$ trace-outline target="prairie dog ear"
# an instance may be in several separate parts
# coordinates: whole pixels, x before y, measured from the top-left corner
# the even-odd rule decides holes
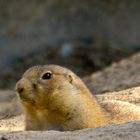
[[[74,79],[73,80],[73,76],[69,74],[68,76],[67,76],[70,83],[72,84]]]

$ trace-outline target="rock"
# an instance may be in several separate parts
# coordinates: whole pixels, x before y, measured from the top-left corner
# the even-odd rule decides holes
[[[21,131],[22,130],[23,131],[25,126],[24,117],[24,115],[17,115],[19,116],[15,116],[11,117],[10,115],[10,118],[1,119],[0,122],[0,131]]]
[[[4,132],[0,132],[0,140],[26,140],[24,139],[29,140],[66,140],[92,140],[90,139],[99,140],[139,140],[140,138],[140,121],[134,121],[132,122],[131,122],[119,125],[110,125],[103,127],[93,128],[89,129],[85,129],[77,131],[70,132],[70,131],[65,132],[53,131],[26,131],[12,132],[8,131]]]
[[[97,98],[99,102],[102,102],[108,100],[117,100],[124,101],[138,105],[140,105],[140,87],[135,87],[137,88],[133,88],[125,90],[124,90],[117,92],[110,92],[102,94],[100,94],[96,95]]]
[[[18,102],[17,97],[15,91],[9,90],[1,90],[0,93],[0,120],[4,118],[8,118],[13,116],[21,114],[22,110],[21,106],[20,108],[20,103]]]
[[[104,93],[110,91],[117,91],[133,87],[139,86],[140,84],[140,53],[138,53],[134,55],[133,56],[123,60],[118,63],[114,63],[109,67],[108,67],[101,71],[96,73],[94,73],[90,76],[86,77],[84,80],[87,85],[91,90],[93,93],[94,94]]]
[[[15,98],[16,93],[12,90],[0,90],[0,102],[9,102],[14,96]]]

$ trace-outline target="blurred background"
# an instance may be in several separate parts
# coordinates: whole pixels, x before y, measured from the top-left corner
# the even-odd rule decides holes
[[[140,51],[140,0],[19,0],[21,1],[13,0],[0,0],[0,88],[3,89],[9,88],[13,89],[17,80],[18,80],[26,69],[34,65],[43,64],[57,64],[68,67],[80,76],[83,77],[87,76],[94,72],[101,70],[115,62],[117,62],[124,58],[128,57],[137,52]]]

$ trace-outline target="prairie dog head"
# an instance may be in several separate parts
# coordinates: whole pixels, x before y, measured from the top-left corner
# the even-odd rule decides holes
[[[73,95],[78,93],[79,88],[81,84],[83,84],[79,77],[78,77],[71,71],[63,67],[62,67],[55,65],[44,65],[40,66],[35,66],[30,68],[23,74],[22,78],[18,81],[16,85],[16,89],[18,93],[18,95],[23,104],[30,104],[28,103],[35,105],[40,104],[40,106],[43,106],[43,104],[47,104],[46,105],[53,101],[53,102],[57,101],[62,102],[60,101],[65,102],[66,97],[73,96]]]

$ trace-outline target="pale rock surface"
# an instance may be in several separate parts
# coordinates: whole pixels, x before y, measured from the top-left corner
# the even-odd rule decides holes
[[[140,138],[140,122],[136,121],[135,121],[124,124],[118,125],[112,125],[103,127],[87,129],[77,131],[69,132],[50,131],[39,131],[35,132],[31,131],[26,131],[10,132],[8,131],[4,132],[0,132],[0,140],[26,140],[57,140],[92,140],[90,139],[97,140],[139,140]]]
[[[117,91],[134,87],[139,86],[140,86],[140,53],[138,53],[134,55],[117,63],[113,63],[110,67],[108,67],[101,71],[94,73],[91,75],[85,78],[84,80],[87,85],[93,93],[93,94],[97,94],[104,93],[110,91]]]

